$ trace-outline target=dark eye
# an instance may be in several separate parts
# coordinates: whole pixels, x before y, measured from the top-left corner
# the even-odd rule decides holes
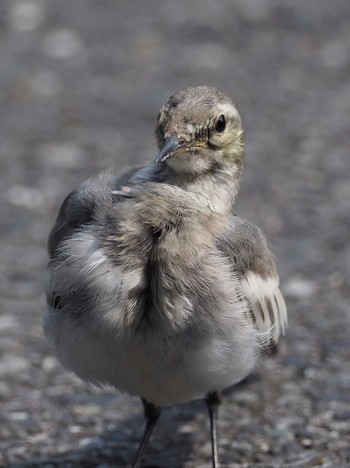
[[[215,128],[215,130],[216,132],[221,133],[225,130],[226,126],[226,121],[224,115],[221,115],[217,121]]]

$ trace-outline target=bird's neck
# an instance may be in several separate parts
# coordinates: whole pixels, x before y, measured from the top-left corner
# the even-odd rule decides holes
[[[236,196],[239,190],[239,185],[241,174],[241,169],[237,166],[229,166],[225,167],[218,167],[204,174],[196,175],[191,179],[186,179],[181,175],[175,174],[174,176],[175,182],[178,186],[203,198],[203,201],[207,203],[211,211],[223,214],[231,213],[232,211]]]
[[[200,203],[207,207],[210,211],[225,214],[231,213],[239,188],[239,184],[242,171],[242,165],[234,164],[215,167],[205,173],[195,174],[179,172],[172,169],[165,165],[149,165],[140,170],[137,176],[140,182],[145,182],[166,184],[173,188],[178,187],[182,191],[190,193],[189,202],[195,198]],[[174,193],[170,189],[169,196]]]

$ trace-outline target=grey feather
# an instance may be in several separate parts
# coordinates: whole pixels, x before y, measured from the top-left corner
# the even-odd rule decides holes
[[[223,234],[218,240],[218,244],[223,253],[229,257],[233,268],[238,274],[248,301],[251,307],[252,318],[257,329],[262,332],[272,332],[264,339],[267,346],[277,344],[280,334],[284,333],[287,323],[287,313],[284,299],[279,287],[279,280],[275,265],[274,258],[260,229],[251,223],[234,215],[230,220]]]
[[[109,196],[113,190],[117,190],[126,185],[131,177],[140,168],[133,168],[122,173],[114,168],[110,168],[103,171],[99,174],[85,181],[68,195],[62,204],[56,221],[50,233],[48,243],[48,252],[51,257],[61,241],[85,225],[91,222],[96,211],[100,209],[101,205],[105,205]]]

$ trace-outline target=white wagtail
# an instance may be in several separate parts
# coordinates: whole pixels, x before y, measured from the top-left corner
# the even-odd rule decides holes
[[[154,162],[119,173],[111,168],[86,181],[77,189],[71,192],[63,203],[49,239],[49,262],[47,274],[47,307],[44,320],[45,332],[61,363],[86,381],[99,385],[110,384],[120,391],[141,397],[145,409],[146,427],[133,467],[139,467],[147,442],[163,407],[205,397],[210,417],[213,467],[218,467],[217,430],[217,414],[221,391],[239,382],[252,371],[262,350],[277,342],[287,323],[287,312],[273,258],[260,229],[232,213],[243,166],[243,133],[239,113],[231,99],[216,89],[202,86],[181,90],[173,95],[159,113],[156,130],[160,151]]]

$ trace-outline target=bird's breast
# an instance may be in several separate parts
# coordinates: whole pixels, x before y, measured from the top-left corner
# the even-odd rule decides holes
[[[56,347],[56,353],[63,364],[85,379],[94,382],[108,382],[125,391],[139,394],[143,397],[160,404],[170,404],[198,397],[219,386],[223,388],[241,379],[251,368],[257,346],[256,333],[245,321],[246,303],[239,293],[238,279],[228,263],[216,249],[208,233],[201,233],[199,240],[184,229],[168,229],[150,233],[149,226],[139,225],[128,231],[120,231],[104,237],[92,225],[78,232],[62,243],[58,256],[49,266],[48,294],[53,290],[61,299],[61,309],[56,311],[49,307],[46,314],[45,327],[47,335]],[[169,384],[175,376],[177,382],[182,382],[182,389]],[[144,368],[153,369],[154,380],[144,373]]]

